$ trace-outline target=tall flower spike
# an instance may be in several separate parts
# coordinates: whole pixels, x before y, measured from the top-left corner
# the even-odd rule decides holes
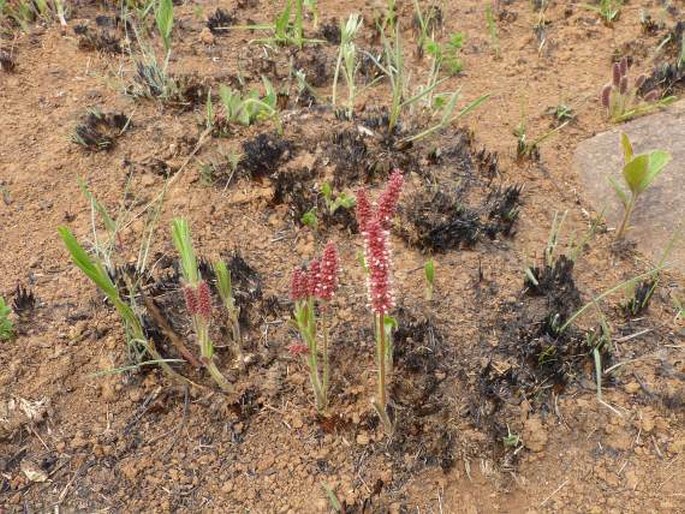
[[[386,188],[381,195],[378,201],[378,207],[377,216],[383,229],[389,230],[396,210],[399,199],[404,183],[404,177],[399,169],[395,169],[390,176]]]
[[[627,56],[624,56],[621,60],[619,64],[621,76],[626,76],[628,71],[628,60]]]
[[[319,282],[317,290],[317,297],[322,300],[330,301],[338,287],[339,263],[337,248],[333,242],[328,242],[324,249],[320,263],[320,273]]]
[[[612,67],[612,83],[614,87],[618,88],[620,84],[620,81],[622,76],[621,69],[621,65],[618,63],[614,63]]]
[[[371,308],[374,313],[384,315],[391,311],[395,304],[391,288],[390,273],[390,253],[389,248],[388,233],[381,225],[380,221],[376,219],[369,223],[365,234],[366,242],[366,259],[369,270],[368,285],[368,289]]]
[[[627,93],[628,89],[628,78],[627,76],[623,76],[620,81],[619,90],[620,94],[624,95]]]
[[[356,217],[360,232],[364,232],[367,226],[373,217],[373,210],[365,188],[361,188],[357,191],[356,198]]]
[[[300,266],[293,269],[291,280],[291,285],[290,296],[293,301],[298,301],[303,300],[307,297],[308,289],[308,285],[307,276]]]

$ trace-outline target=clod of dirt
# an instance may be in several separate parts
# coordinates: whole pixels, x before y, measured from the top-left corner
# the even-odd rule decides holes
[[[241,170],[245,172],[247,176],[253,179],[270,175],[276,171],[279,165],[290,158],[292,148],[292,144],[288,141],[275,134],[262,133],[252,139],[242,143],[243,155],[238,165]]]
[[[322,87],[326,85],[332,77],[332,66],[329,62],[325,53],[318,50],[310,52],[306,52],[297,57],[295,64],[295,68],[304,72],[306,80],[312,87]]]
[[[119,37],[105,28],[100,28],[97,30],[91,30],[86,24],[82,24],[74,26],[74,33],[79,36],[78,45],[81,50],[88,51],[99,51],[111,54],[122,54],[122,49]]]
[[[319,33],[327,42],[333,45],[339,45],[341,41],[341,30],[337,19],[333,18],[322,26]]]
[[[114,147],[116,140],[126,131],[131,128],[130,117],[122,113],[113,113],[105,114],[98,110],[92,110],[84,117],[76,128],[71,140],[89,151],[96,151],[109,150]]]
[[[227,34],[231,26],[236,22],[236,18],[235,14],[227,12],[220,8],[217,8],[215,12],[207,19],[206,25],[213,35],[218,36]]]
[[[16,66],[16,62],[12,55],[8,52],[0,49],[0,70],[10,73],[15,71]]]

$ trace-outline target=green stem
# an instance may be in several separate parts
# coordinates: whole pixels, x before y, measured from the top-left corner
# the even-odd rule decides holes
[[[327,306],[324,307],[321,314],[323,338],[322,356],[323,360],[323,382],[322,387],[323,409],[326,410],[328,406],[328,400],[329,378],[330,371],[329,356],[329,335],[327,323]]]
[[[387,356],[385,334],[385,329],[383,325],[382,314],[377,315],[376,323],[378,338],[378,346],[377,350],[378,356],[378,386],[379,402],[380,406],[385,413],[387,405],[386,382],[386,366]]]
[[[616,235],[616,239],[622,239],[628,227],[628,224],[634,208],[637,197],[631,192],[631,197],[629,202],[626,207],[623,219],[619,228]]]

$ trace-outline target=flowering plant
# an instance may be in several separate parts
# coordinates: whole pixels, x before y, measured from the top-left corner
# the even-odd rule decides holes
[[[329,357],[329,328],[328,324],[330,303],[339,285],[339,260],[337,247],[330,241],[324,248],[321,258],[310,262],[308,268],[296,267],[293,271],[291,281],[291,297],[295,303],[294,321],[303,342],[290,345],[290,351],[294,354],[302,354],[305,358],[308,366],[317,409],[320,413],[324,413],[328,406],[328,395],[330,370]],[[316,306],[319,305],[319,314],[321,334],[321,365],[319,361],[318,328]]]
[[[404,178],[400,170],[395,169],[390,176],[387,186],[378,199],[376,207],[372,206],[365,189],[359,189],[356,200],[357,205],[356,214],[359,227],[364,239],[364,251],[367,273],[367,287],[370,307],[373,315],[376,346],[376,360],[378,372],[378,396],[373,400],[373,404],[387,432],[392,433],[392,423],[387,412],[388,397],[387,390],[388,376],[392,373],[393,357],[392,330],[396,327],[396,321],[390,314],[395,305],[395,299],[392,291],[391,274],[391,253],[389,236],[390,230],[404,182]]]
[[[195,253],[193,247],[188,222],[182,218],[175,218],[172,222],[172,237],[175,245],[180,255],[182,275],[184,280],[183,290],[187,311],[191,317],[193,326],[200,349],[203,364],[211,376],[221,389],[227,392],[232,391],[232,386],[221,373],[213,360],[214,352],[214,347],[209,335],[209,329],[212,316],[212,301],[209,286],[200,274]]]

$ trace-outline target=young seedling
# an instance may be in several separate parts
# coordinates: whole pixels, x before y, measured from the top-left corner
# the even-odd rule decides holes
[[[12,320],[10,319],[10,315],[12,312],[11,308],[7,305],[3,297],[0,295],[0,341],[4,341],[8,340],[12,338],[14,334],[14,329]]]
[[[364,239],[364,254],[367,271],[367,281],[369,302],[373,316],[376,345],[376,360],[378,376],[377,382],[378,392],[372,403],[387,433],[392,434],[393,424],[388,413],[388,395],[387,388],[393,365],[393,353],[392,334],[397,325],[396,320],[390,314],[395,306],[395,300],[392,289],[391,254],[389,233],[405,179],[399,170],[394,170],[389,178],[387,187],[379,197],[376,208],[372,207],[365,189],[360,189],[357,194],[356,216],[359,227]]]
[[[613,22],[618,20],[623,2],[623,0],[599,0],[597,5],[584,4],[585,8],[598,13],[606,25],[611,25]]]
[[[250,41],[252,43],[273,44],[283,46],[296,46],[301,49],[306,44],[316,44],[324,42],[320,40],[305,38],[303,24],[305,7],[309,7],[315,15],[315,2],[303,0],[295,0],[294,5],[294,20],[290,21],[293,16],[293,4],[292,0],[285,0],[284,8],[276,17],[271,25],[251,25],[239,27],[233,27],[240,29],[272,31],[272,35],[267,38],[261,38]]]
[[[261,77],[265,91],[263,96],[256,90],[251,90],[244,96],[239,92],[221,84],[219,90],[219,98],[224,109],[220,115],[216,113],[210,98],[207,102],[206,109],[207,123],[209,127],[211,118],[211,126],[219,128],[221,133],[227,132],[226,124],[237,123],[248,126],[258,121],[273,118],[280,130],[280,122],[277,115],[277,95],[272,84],[266,77]]]
[[[642,97],[638,97],[638,91],[647,79],[647,75],[643,74],[639,75],[631,85],[628,75],[628,59],[624,57],[618,62],[613,64],[612,71],[612,81],[602,88],[600,99],[602,106],[606,108],[610,119],[614,122],[622,122],[653,111],[669,104],[676,99],[672,96],[661,98],[658,90],[654,89],[648,92]]]
[[[329,242],[324,248],[321,259],[310,261],[308,268],[297,267],[293,270],[291,282],[291,298],[295,302],[294,321],[303,342],[290,345],[290,353],[303,355],[309,368],[310,380],[313,389],[317,411],[321,414],[325,414],[328,407],[328,397],[330,370],[329,356],[330,338],[329,333],[330,303],[338,288],[340,269],[338,251],[333,243]],[[321,347],[319,348],[319,332],[321,336]],[[320,319],[317,320],[317,305]],[[319,364],[319,352],[322,363]]]
[[[63,226],[57,228],[60,236],[71,257],[73,262],[103,293],[119,314],[123,324],[129,349],[133,355],[136,367],[142,366],[146,364],[157,364],[171,377],[189,384],[191,382],[177,373],[169,366],[169,362],[177,362],[172,360],[163,359],[156,349],[153,341],[148,339],[145,334],[140,316],[136,313],[135,304],[126,302],[113,282],[102,261],[97,257],[90,256],[79,243],[67,227]],[[145,352],[153,359],[147,362],[143,360]],[[132,302],[135,295],[129,294]],[[129,289],[133,288],[133,284],[129,284]]]
[[[242,340],[240,322],[239,323],[240,308],[236,305],[233,293],[231,272],[227,267],[225,261],[219,261],[214,264],[214,270],[216,278],[219,295],[227,312],[230,325],[234,354],[240,366],[244,366],[244,361],[242,353]]]
[[[501,53],[499,39],[498,28],[496,22],[492,3],[485,6],[485,17],[487,30],[490,38],[490,42],[495,54],[495,58],[498,59],[501,57]]]
[[[209,336],[209,330],[212,317],[212,302],[210,289],[208,284],[200,274],[188,224],[184,218],[175,218],[172,222],[171,228],[173,241],[180,256],[182,276],[184,280],[183,289],[187,311],[191,317],[193,326],[203,363],[212,378],[224,392],[231,392],[233,388],[221,373],[214,362],[214,346]]]
[[[348,96],[346,109],[348,117],[352,115],[356,93],[355,77],[358,68],[357,55],[357,50],[354,40],[362,24],[362,17],[357,13],[352,13],[345,24],[340,26],[341,34],[341,39],[336,67],[333,80],[331,103],[336,107],[337,93],[337,86],[341,69],[348,88]]]
[[[616,180],[610,179],[611,184],[624,208],[624,215],[616,235],[617,240],[623,238],[629,225],[630,219],[638,198],[664,170],[671,159],[671,155],[666,151],[658,149],[634,156],[632,145],[627,134],[621,132],[621,146],[623,150],[624,162],[621,174],[628,189],[628,193],[618,184]]]
[[[426,295],[428,301],[432,300],[434,288],[435,272],[435,267],[433,258],[428,259],[424,266],[424,274],[426,281]]]
[[[335,198],[330,183],[326,182],[321,185],[321,193],[323,197],[329,214],[332,215],[340,208],[349,209],[355,205],[355,201],[354,197],[348,195],[344,192],[339,193]]]
[[[167,55],[167,60],[171,50],[171,34],[173,27],[174,21],[173,0],[159,0],[155,7],[155,19],[157,28],[161,36],[165,51]]]

